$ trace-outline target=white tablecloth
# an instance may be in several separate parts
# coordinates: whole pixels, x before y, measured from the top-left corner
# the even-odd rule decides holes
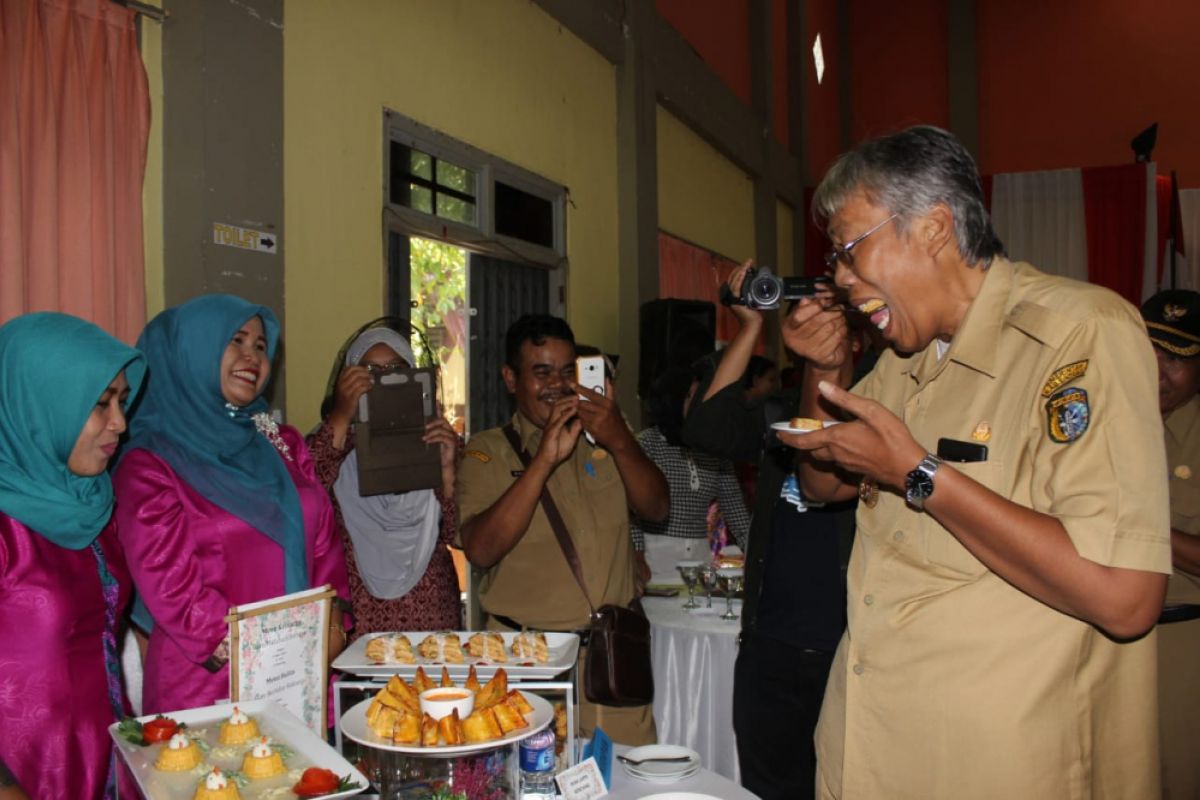
[[[652,628],[652,663],[655,685],[653,709],[659,742],[689,747],[699,753],[705,767],[737,783],[740,778],[732,720],[734,670],[740,621],[728,621],[718,618],[725,610],[725,598],[713,597],[713,607],[687,611],[682,608],[685,596],[673,598],[643,598],[643,604]],[[740,614],[740,601],[735,601],[735,611]]]

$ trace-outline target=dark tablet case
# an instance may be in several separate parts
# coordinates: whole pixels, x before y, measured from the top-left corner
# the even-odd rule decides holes
[[[359,489],[362,496],[404,492],[439,487],[441,483],[440,445],[428,445],[422,441],[426,422],[436,415],[436,371],[432,368],[401,370],[383,375],[372,389],[362,396],[359,403],[359,419],[356,425],[356,447],[358,454]]]

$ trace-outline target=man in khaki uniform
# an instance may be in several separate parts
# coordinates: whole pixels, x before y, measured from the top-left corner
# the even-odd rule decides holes
[[[487,570],[480,586],[480,602],[492,629],[529,628],[546,631],[587,631],[591,606],[628,605],[635,597],[635,558],[629,526],[629,508],[648,520],[664,520],[669,508],[668,486],[660,471],[645,457],[612,399],[579,387],[575,382],[575,346],[572,331],[562,319],[533,314],[519,319],[506,333],[506,365],[501,369],[508,390],[515,395],[517,410],[511,423],[532,461],[527,469],[500,427],[471,437],[457,479],[461,542],[470,563]],[[653,743],[656,736],[650,706],[615,708],[590,704],[580,691],[580,723],[586,735],[597,725],[616,741],[629,744]],[[585,598],[539,501],[543,486],[549,489],[577,551],[588,588]],[[580,437],[585,431],[597,442],[594,446]]]
[[[892,346],[852,394],[846,391],[846,320],[841,308],[819,301],[804,301],[785,322],[785,343],[809,360],[800,402],[803,416],[849,420],[824,430],[780,437],[803,452],[799,475],[806,497],[829,501],[860,494],[857,535],[848,574],[848,628],[836,654],[817,732],[818,796],[829,798],[1046,798],[1152,798],[1158,795],[1154,633],[1170,564],[1165,457],[1156,409],[1154,364],[1137,310],[1108,290],[1042,274],[1029,265],[1009,262],[989,223],[974,162],[950,133],[920,126],[861,145],[831,167],[813,201],[835,245],[827,260],[851,308],[866,315]]]
[[[1200,293],[1184,290],[1169,290],[1158,293],[1143,304],[1142,311],[1157,360],[1159,379],[1159,402],[1165,429],[1170,498],[1172,551],[1175,569],[1168,583],[1166,603],[1158,629],[1159,716],[1163,795],[1168,800],[1193,800],[1200,797],[1200,395]]]

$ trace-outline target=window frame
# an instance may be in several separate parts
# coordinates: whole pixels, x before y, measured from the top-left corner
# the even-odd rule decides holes
[[[382,186],[384,207],[402,223],[408,234],[448,241],[469,250],[551,268],[564,265],[566,261],[566,212],[567,188],[413,120],[385,107],[383,117],[383,175]],[[391,202],[391,148],[393,141],[473,172],[475,176],[476,225],[470,224],[424,212]],[[550,203],[552,216],[553,246],[549,247],[495,232],[495,184],[497,180]]]

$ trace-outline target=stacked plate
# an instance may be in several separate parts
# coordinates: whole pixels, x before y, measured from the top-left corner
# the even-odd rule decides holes
[[[617,758],[626,773],[635,778],[654,783],[671,783],[685,779],[697,773],[701,767],[701,760],[698,753],[688,748],[672,745],[657,744],[633,748],[624,754],[625,759]],[[631,764],[630,761],[641,763]]]

